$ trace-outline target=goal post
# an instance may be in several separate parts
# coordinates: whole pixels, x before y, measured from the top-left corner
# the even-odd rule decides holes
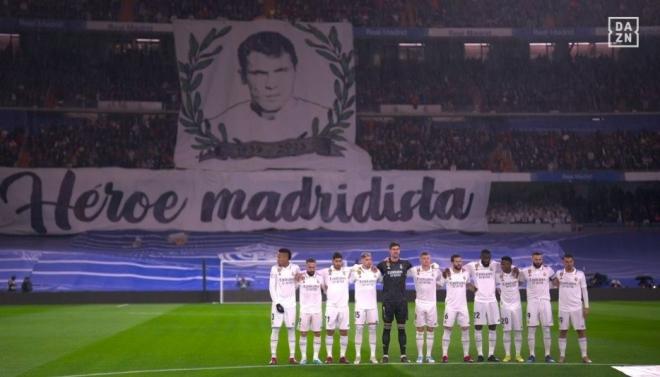
[[[219,273],[219,295],[221,304],[225,303],[225,292],[232,289],[237,290],[245,289],[256,290],[263,290],[268,291],[269,287],[270,268],[277,263],[276,260],[227,260],[218,255],[220,260]],[[332,259],[326,259],[322,260],[316,260],[316,271],[332,266]],[[305,271],[306,260],[302,259],[294,259],[289,262],[300,267],[301,272]],[[346,266],[346,260],[342,261]]]

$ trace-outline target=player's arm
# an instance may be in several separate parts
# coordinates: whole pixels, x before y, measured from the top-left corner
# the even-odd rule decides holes
[[[357,272],[356,272],[359,267],[358,264],[354,264],[351,268],[350,270],[349,277],[349,284],[353,284],[357,279]]]
[[[473,293],[478,291],[478,287],[476,283],[476,279],[470,275],[470,279],[468,281],[466,285],[466,288]]]
[[[379,262],[376,266],[376,268],[381,272],[379,273],[384,274],[386,270],[386,263],[387,259],[386,259],[383,261]]]
[[[329,275],[329,270],[327,269],[325,269],[321,271],[320,276],[321,288],[324,294],[325,293],[327,292],[328,277]]]
[[[475,270],[473,266],[473,263],[468,263],[468,264],[464,266],[466,270],[469,274],[469,278],[472,286],[473,286],[474,290],[471,292],[475,292],[478,288],[478,280],[476,279],[476,275]]]
[[[269,291],[271,299],[273,303],[279,303],[279,297],[277,289],[277,272],[276,267],[271,268],[271,272],[269,280]]]
[[[498,275],[496,272],[495,277],[495,281],[496,293],[499,297],[501,294],[501,286],[502,280],[499,273]]]
[[[549,280],[550,280],[552,284],[551,287],[554,288],[558,288],[559,286],[559,280],[557,274],[551,267],[547,267],[548,271]]]
[[[585,319],[586,319],[589,313],[589,304],[588,291],[586,281],[586,277],[582,273],[581,280],[581,287],[583,303],[583,315]]]
[[[377,269],[376,271],[377,275],[377,280],[378,282],[382,282],[383,280],[383,275],[380,271],[380,270]]]

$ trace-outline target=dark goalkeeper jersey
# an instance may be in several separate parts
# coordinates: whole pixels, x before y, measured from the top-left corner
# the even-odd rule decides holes
[[[380,262],[377,266],[383,277],[383,295],[382,293],[383,302],[400,302],[405,301],[406,279],[408,270],[413,267],[409,261],[400,259],[396,262],[391,262],[389,258],[385,261]]]

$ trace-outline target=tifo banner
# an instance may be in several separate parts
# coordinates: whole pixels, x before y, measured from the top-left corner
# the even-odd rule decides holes
[[[176,166],[227,171],[250,171],[271,169],[348,170],[371,170],[369,154],[355,145],[355,59],[352,30],[350,23],[308,23],[292,24],[280,21],[263,20],[251,22],[200,21],[174,21],[175,44],[182,94],[175,158]]]
[[[324,229],[345,231],[391,230],[395,231],[447,229],[486,231],[485,215],[490,189],[490,172],[428,172],[400,171],[364,173],[332,172],[292,172],[226,173],[196,170],[163,171],[112,168],[98,169],[36,169],[0,168],[0,234],[64,234],[95,230],[119,230],[123,229],[211,231],[248,231],[268,229]]]

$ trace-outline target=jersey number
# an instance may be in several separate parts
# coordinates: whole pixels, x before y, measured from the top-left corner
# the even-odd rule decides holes
[[[474,315],[475,319],[479,319],[480,317],[480,312],[475,312]]]
[[[358,318],[360,318],[360,312],[358,311],[355,312],[355,317]]]

